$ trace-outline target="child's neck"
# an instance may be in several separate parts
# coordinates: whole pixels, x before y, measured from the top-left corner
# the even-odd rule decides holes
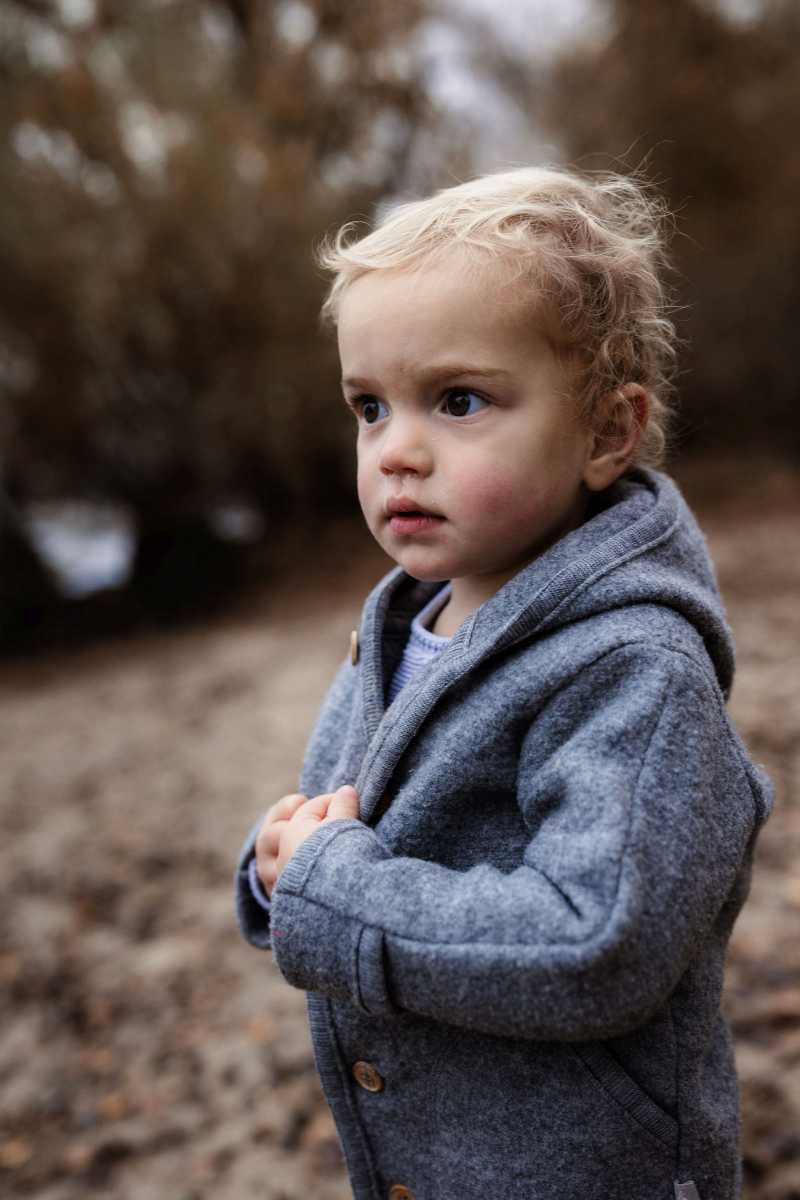
[[[449,599],[439,611],[430,627],[430,632],[443,637],[452,637],[470,614],[499,590],[500,587],[517,573],[518,567],[498,574],[451,580],[452,590]]]

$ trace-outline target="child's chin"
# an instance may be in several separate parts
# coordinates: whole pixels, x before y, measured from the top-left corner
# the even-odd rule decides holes
[[[387,555],[411,577],[421,582],[436,582],[447,581],[452,577],[447,568],[448,564],[440,562],[432,562],[426,563],[423,555],[414,554],[411,548],[398,548],[397,544],[374,533],[376,540]]]
[[[406,572],[411,577],[421,582],[442,582],[447,581],[451,578],[451,574],[441,566],[426,566],[412,560],[406,561],[401,558],[395,560]]]
[[[404,567],[408,575],[420,582],[445,582],[451,578],[448,574],[440,572],[433,573],[411,570],[406,567]]]

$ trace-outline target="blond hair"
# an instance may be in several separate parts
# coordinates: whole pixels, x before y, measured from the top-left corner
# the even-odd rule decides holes
[[[659,465],[664,455],[671,391],[670,377],[675,358],[675,329],[667,314],[670,306],[662,274],[666,266],[664,228],[669,217],[664,202],[632,177],[609,173],[586,175],[559,168],[527,167],[487,175],[441,190],[426,199],[399,204],[370,232],[360,237],[357,222],[349,222],[318,246],[317,262],[335,274],[322,308],[322,318],[336,325],[342,293],[366,272],[422,265],[456,247],[464,247],[482,261],[500,260],[517,268],[513,278],[527,280],[543,315],[556,316],[558,348],[578,364],[577,389],[583,413],[591,421],[604,395],[617,392],[625,383],[639,383],[648,393],[650,404],[636,459],[642,465]]]

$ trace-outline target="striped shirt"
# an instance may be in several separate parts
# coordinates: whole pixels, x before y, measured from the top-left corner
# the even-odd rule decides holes
[[[451,585],[447,583],[412,620],[408,639],[402,658],[395,671],[390,684],[388,699],[390,705],[405,685],[443,651],[449,643],[450,638],[437,635],[431,632],[429,627],[449,598],[451,591]]]

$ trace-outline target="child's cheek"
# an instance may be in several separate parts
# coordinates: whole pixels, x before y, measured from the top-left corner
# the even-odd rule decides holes
[[[531,483],[523,487],[518,479],[501,467],[486,471],[465,473],[459,481],[459,488],[465,515],[479,525],[495,528],[499,531],[525,528],[538,506],[534,487]]]
[[[378,504],[376,487],[373,474],[360,459],[357,474],[357,493],[362,512],[370,528],[374,523]]]

